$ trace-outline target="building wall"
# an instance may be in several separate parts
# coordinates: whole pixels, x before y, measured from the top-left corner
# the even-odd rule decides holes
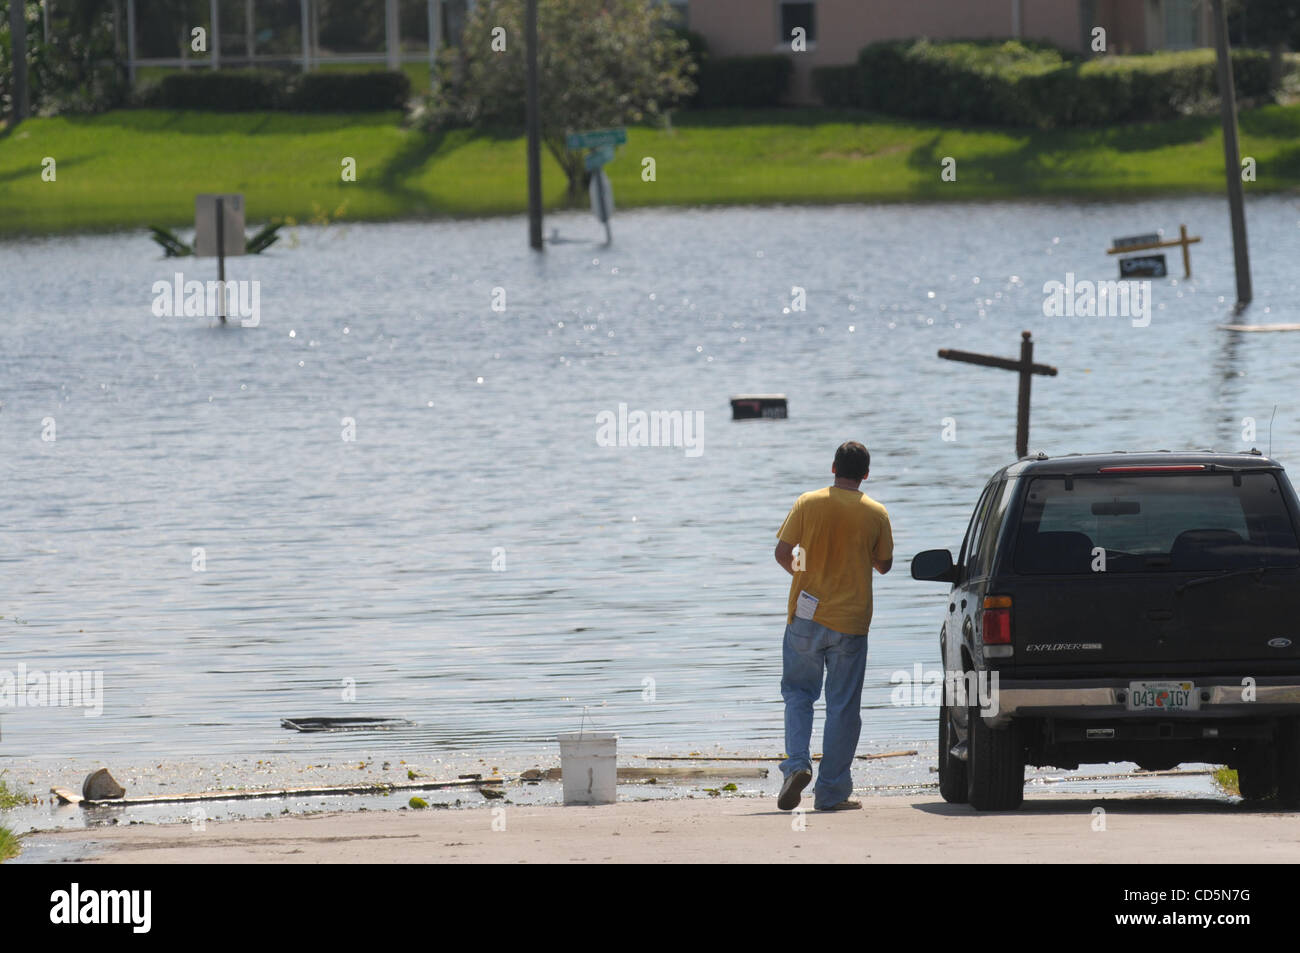
[[[815,0],[816,39],[806,52],[795,54],[790,100],[796,103],[815,100],[810,73],[815,66],[851,63],[864,45],[880,40],[926,36],[936,39],[1012,37],[1015,0]],[[1019,0],[1021,37],[1048,41],[1067,49],[1085,52],[1093,25],[1107,29],[1107,52],[1140,52],[1163,47],[1164,0]],[[790,51],[790,37],[781,37],[780,0],[687,0],[688,27],[704,36],[716,57]],[[1090,23],[1083,22],[1087,10],[1091,10]]]
[[[794,55],[791,99],[796,102],[812,101],[811,70],[815,66],[851,63],[863,46],[878,40],[926,36],[952,38],[1008,36],[1011,30],[1011,0],[815,0],[816,39],[807,52]],[[789,37],[780,37],[780,0],[690,0],[688,10],[689,28],[704,35],[714,56],[728,56],[790,51]],[[1078,0],[1022,0],[1026,5],[1047,3],[1056,8]]]
[[[1048,41],[1063,48],[1080,52],[1086,49],[1082,41],[1086,33],[1082,19],[1083,4],[1078,0],[1022,0],[1022,23],[1021,36],[1027,39]]]
[[[1147,49],[1148,0],[1098,0],[1098,24],[1107,28],[1107,52],[1121,54],[1139,52]]]

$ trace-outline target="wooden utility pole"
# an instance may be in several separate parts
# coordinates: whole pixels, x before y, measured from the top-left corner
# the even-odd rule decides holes
[[[1218,86],[1220,90],[1224,156],[1233,240],[1237,294],[1236,310],[1240,311],[1251,302],[1253,295],[1249,263],[1244,207],[1244,193],[1241,175],[1235,93],[1230,55],[1226,14],[1223,0],[1211,0],[1215,24]]]
[[[11,128],[29,116],[29,106],[28,73],[26,59],[26,27],[24,13],[25,4],[20,0],[9,0],[11,44],[11,61],[13,65]]]
[[[1031,383],[1033,375],[1057,376],[1058,372],[1055,367],[1033,363],[1033,343],[1030,331],[1023,331],[1020,358],[1016,360],[949,349],[938,350],[938,356],[944,359],[1016,371],[1019,375],[1016,447],[1017,458],[1028,456],[1028,441]]]
[[[529,236],[530,248],[543,251],[540,147],[540,136],[538,54],[537,0],[526,0],[526,44],[527,76],[526,105]]]

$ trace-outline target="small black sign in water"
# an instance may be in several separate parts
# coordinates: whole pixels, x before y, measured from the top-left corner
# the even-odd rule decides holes
[[[363,717],[337,718],[311,717],[309,718],[285,718],[281,720],[281,727],[302,732],[338,732],[376,730],[386,730],[394,728],[415,726],[415,722],[406,719],[386,717]]]

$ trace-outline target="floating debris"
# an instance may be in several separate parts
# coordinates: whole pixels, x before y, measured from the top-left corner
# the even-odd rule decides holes
[[[715,761],[738,762],[785,761],[785,756],[705,756],[693,753],[688,756],[644,756],[643,760],[664,761],[696,761],[711,762]],[[914,756],[918,754],[918,750],[910,749],[871,754],[856,755],[855,760],[874,760],[899,757]],[[821,759],[821,754],[814,754],[812,760],[817,761]]]
[[[123,799],[126,790],[117,782],[106,768],[100,768],[86,777],[83,783],[82,792],[82,798],[86,800],[110,800]]]
[[[300,717],[281,719],[281,727],[302,732],[335,732],[377,730],[385,730],[401,727],[412,727],[416,723],[406,719],[387,717],[362,717],[338,718],[316,717]]]
[[[386,794],[394,791],[425,790],[466,787],[473,788],[483,785],[503,785],[507,779],[501,776],[475,780],[465,779],[408,783],[392,783],[380,782],[356,785],[318,786],[236,791],[224,791],[132,797],[107,800],[88,799],[62,787],[51,787],[50,791],[63,803],[89,807],[112,806],[129,806],[210,801],[362,794]]]

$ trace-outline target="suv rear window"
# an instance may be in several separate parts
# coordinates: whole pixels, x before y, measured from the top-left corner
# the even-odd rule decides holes
[[[1209,571],[1300,565],[1300,548],[1275,475],[1268,472],[1243,473],[1237,486],[1231,473],[1197,473],[1125,475],[1047,476],[1032,479],[1026,493],[1013,564],[1019,573],[1087,573],[1093,571],[1096,547],[1104,550],[1106,572]]]

